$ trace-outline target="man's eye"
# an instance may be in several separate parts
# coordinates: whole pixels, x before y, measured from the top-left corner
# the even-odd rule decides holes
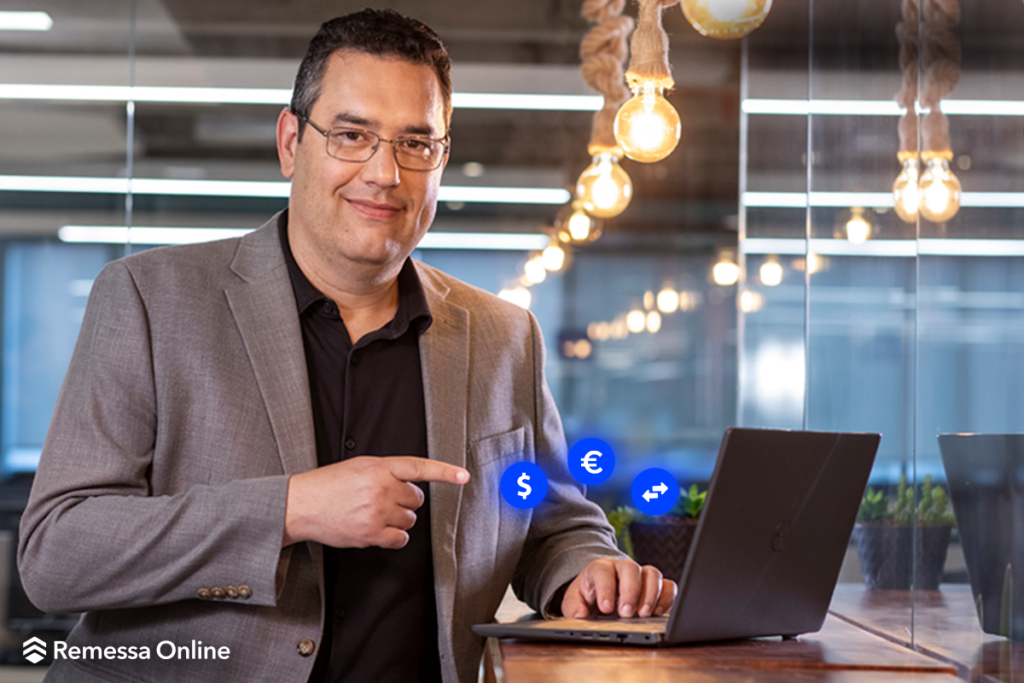
[[[422,153],[430,147],[430,143],[425,141],[414,139],[406,139],[401,141],[403,147],[407,150],[413,152]]]
[[[364,133],[357,131],[339,131],[334,134],[336,139],[340,142],[345,143],[360,143],[365,142],[369,139]]]

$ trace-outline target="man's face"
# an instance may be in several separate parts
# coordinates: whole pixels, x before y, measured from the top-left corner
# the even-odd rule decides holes
[[[397,167],[392,145],[382,141],[373,157],[365,162],[345,162],[327,155],[325,137],[307,125],[300,142],[296,133],[302,124],[289,112],[283,112],[278,123],[278,148],[283,174],[292,180],[289,220],[289,237],[297,250],[315,250],[317,259],[329,267],[347,267],[355,264],[391,276],[424,236],[434,217],[443,165],[434,171],[411,171]],[[395,58],[384,58],[353,51],[342,51],[331,56],[324,74],[320,94],[308,118],[324,130],[334,127],[361,128],[390,140],[405,134],[440,138],[446,135],[443,100],[437,76],[429,66],[415,64]]]

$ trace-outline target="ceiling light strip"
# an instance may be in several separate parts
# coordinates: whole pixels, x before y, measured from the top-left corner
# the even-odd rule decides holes
[[[273,88],[166,87],[156,86],[70,85],[20,84],[0,84],[0,99],[54,101],[138,102],[165,103],[289,105],[292,93],[291,89]],[[492,93],[453,93],[452,104],[454,108],[477,109],[571,111],[597,111],[604,105],[601,96]]]
[[[253,230],[245,228],[159,227],[134,226],[130,229],[124,226],[66,225],[58,230],[58,237],[65,243],[88,243],[158,245],[198,243],[243,236]],[[547,236],[538,234],[504,233],[463,233],[427,232],[417,249],[534,251],[543,249],[550,241]]]
[[[52,19],[48,13],[41,11],[0,11],[0,30],[7,31],[49,31],[53,25]]]
[[[122,178],[51,176],[27,176],[1,175],[0,180],[0,191],[93,193],[102,194],[123,194],[128,192],[130,187],[133,194],[155,195],[287,198],[290,193],[290,183],[279,181],[244,181],[135,178],[130,181]],[[570,200],[570,193],[562,188],[496,187],[441,186],[437,198],[443,201],[475,203],[543,204],[563,204]]]
[[[806,116],[810,114],[819,115],[883,116],[901,116],[903,111],[894,100],[807,100],[785,99],[761,99],[755,98],[741,101],[741,110],[747,114]],[[941,101],[941,110],[948,115],[1024,116],[1024,101],[998,100],[950,100]]]
[[[810,202],[812,207],[853,207],[853,206],[886,208],[894,206],[891,192],[810,192]],[[742,196],[742,205],[747,208],[807,208],[808,193],[794,192],[745,192]],[[960,201],[961,207],[984,208],[1024,208],[1024,192],[962,192]]]
[[[739,242],[740,251],[750,255],[781,255],[804,256],[808,253],[826,256],[916,257],[921,256],[1000,257],[1024,257],[1024,240],[994,239],[943,239],[925,238],[918,240],[870,240],[861,244],[855,244],[843,239],[832,239],[816,238],[809,240],[797,238],[748,238]]]

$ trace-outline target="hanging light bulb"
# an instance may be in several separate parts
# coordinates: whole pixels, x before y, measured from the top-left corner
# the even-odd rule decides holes
[[[705,36],[718,39],[734,39],[741,38],[753,31],[761,25],[771,9],[773,0],[682,0],[682,11],[688,22],[700,33]]]
[[[646,314],[641,309],[635,309],[630,311],[626,317],[626,326],[629,332],[634,333],[640,333],[646,328],[647,318]]]
[[[513,288],[506,288],[499,291],[498,297],[517,305],[528,310],[532,302],[532,296],[529,290],[521,286]]]
[[[851,218],[845,223],[846,239],[853,244],[864,244],[871,237],[872,227],[865,217],[863,207],[851,207]]]
[[[678,144],[681,133],[681,123],[678,113],[664,97],[663,90],[653,82],[649,81],[643,83],[634,90],[634,96],[621,107],[616,115],[613,128],[616,141],[630,159],[645,163],[656,162],[668,156]]]
[[[580,176],[577,183],[577,194],[586,212],[595,217],[604,218],[614,217],[622,213],[630,203],[633,191],[631,179],[618,163],[618,156],[608,152],[603,152],[594,156],[591,165],[586,168]]]
[[[952,157],[951,152],[923,152],[922,157],[925,162],[925,169],[920,180],[920,210],[923,217],[932,222],[941,223],[948,221],[958,212],[960,206],[961,184],[950,169],[949,162]]]
[[[680,298],[679,293],[674,290],[671,286],[666,284],[658,294],[656,300],[658,309],[663,313],[669,314],[674,312],[680,308]]]
[[[660,313],[653,309],[652,311],[648,312],[646,318],[646,330],[651,333],[656,333],[661,329],[662,321]]]
[[[582,202],[578,200],[574,200],[560,210],[555,222],[555,227],[558,239],[564,243],[583,242],[592,241],[600,235],[598,221],[592,217],[584,210]]]
[[[730,286],[736,284],[740,277],[740,267],[728,256],[724,254],[714,266],[712,270],[712,277],[715,283],[721,286]]]
[[[903,165],[903,169],[894,182],[893,189],[894,207],[897,214],[904,222],[911,223],[916,222],[919,205],[919,167],[916,152],[900,152],[898,156]]]
[[[561,271],[566,264],[567,258],[566,250],[558,242],[553,240],[541,253],[541,259],[543,266],[547,271],[554,272]]]
[[[774,257],[766,261],[760,266],[759,273],[761,283],[765,286],[773,287],[779,285],[782,281],[784,274],[781,264]]]
[[[524,276],[529,284],[538,284],[544,282],[547,275],[547,271],[545,267],[541,256],[537,256],[527,261],[524,267]]]

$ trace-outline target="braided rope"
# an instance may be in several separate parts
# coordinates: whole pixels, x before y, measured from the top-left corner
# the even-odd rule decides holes
[[[588,150],[591,155],[609,151],[621,157],[621,152],[614,138],[613,129],[614,118],[621,105],[631,96],[623,81],[623,65],[627,56],[627,42],[634,25],[633,19],[622,15],[626,0],[585,0],[580,14],[595,25],[583,39],[580,49],[582,75],[588,84],[604,96],[604,106],[594,116],[591,139]]]
[[[903,21],[898,24],[896,30],[900,43],[900,65],[903,72],[903,84],[895,99],[907,110],[899,122],[900,152],[914,152],[917,148],[917,117],[913,106],[919,98],[921,106],[930,110],[921,123],[922,152],[932,155],[951,156],[948,119],[939,109],[939,102],[957,86],[960,74],[961,48],[950,28],[960,21],[960,12],[957,0],[902,0]]]
[[[645,82],[654,82],[655,86],[667,90],[674,87],[668,56],[669,39],[662,25],[662,12],[664,8],[677,4],[680,0],[639,0],[639,12],[637,28],[632,37],[631,50],[632,55],[626,77],[629,87],[635,91]]]

